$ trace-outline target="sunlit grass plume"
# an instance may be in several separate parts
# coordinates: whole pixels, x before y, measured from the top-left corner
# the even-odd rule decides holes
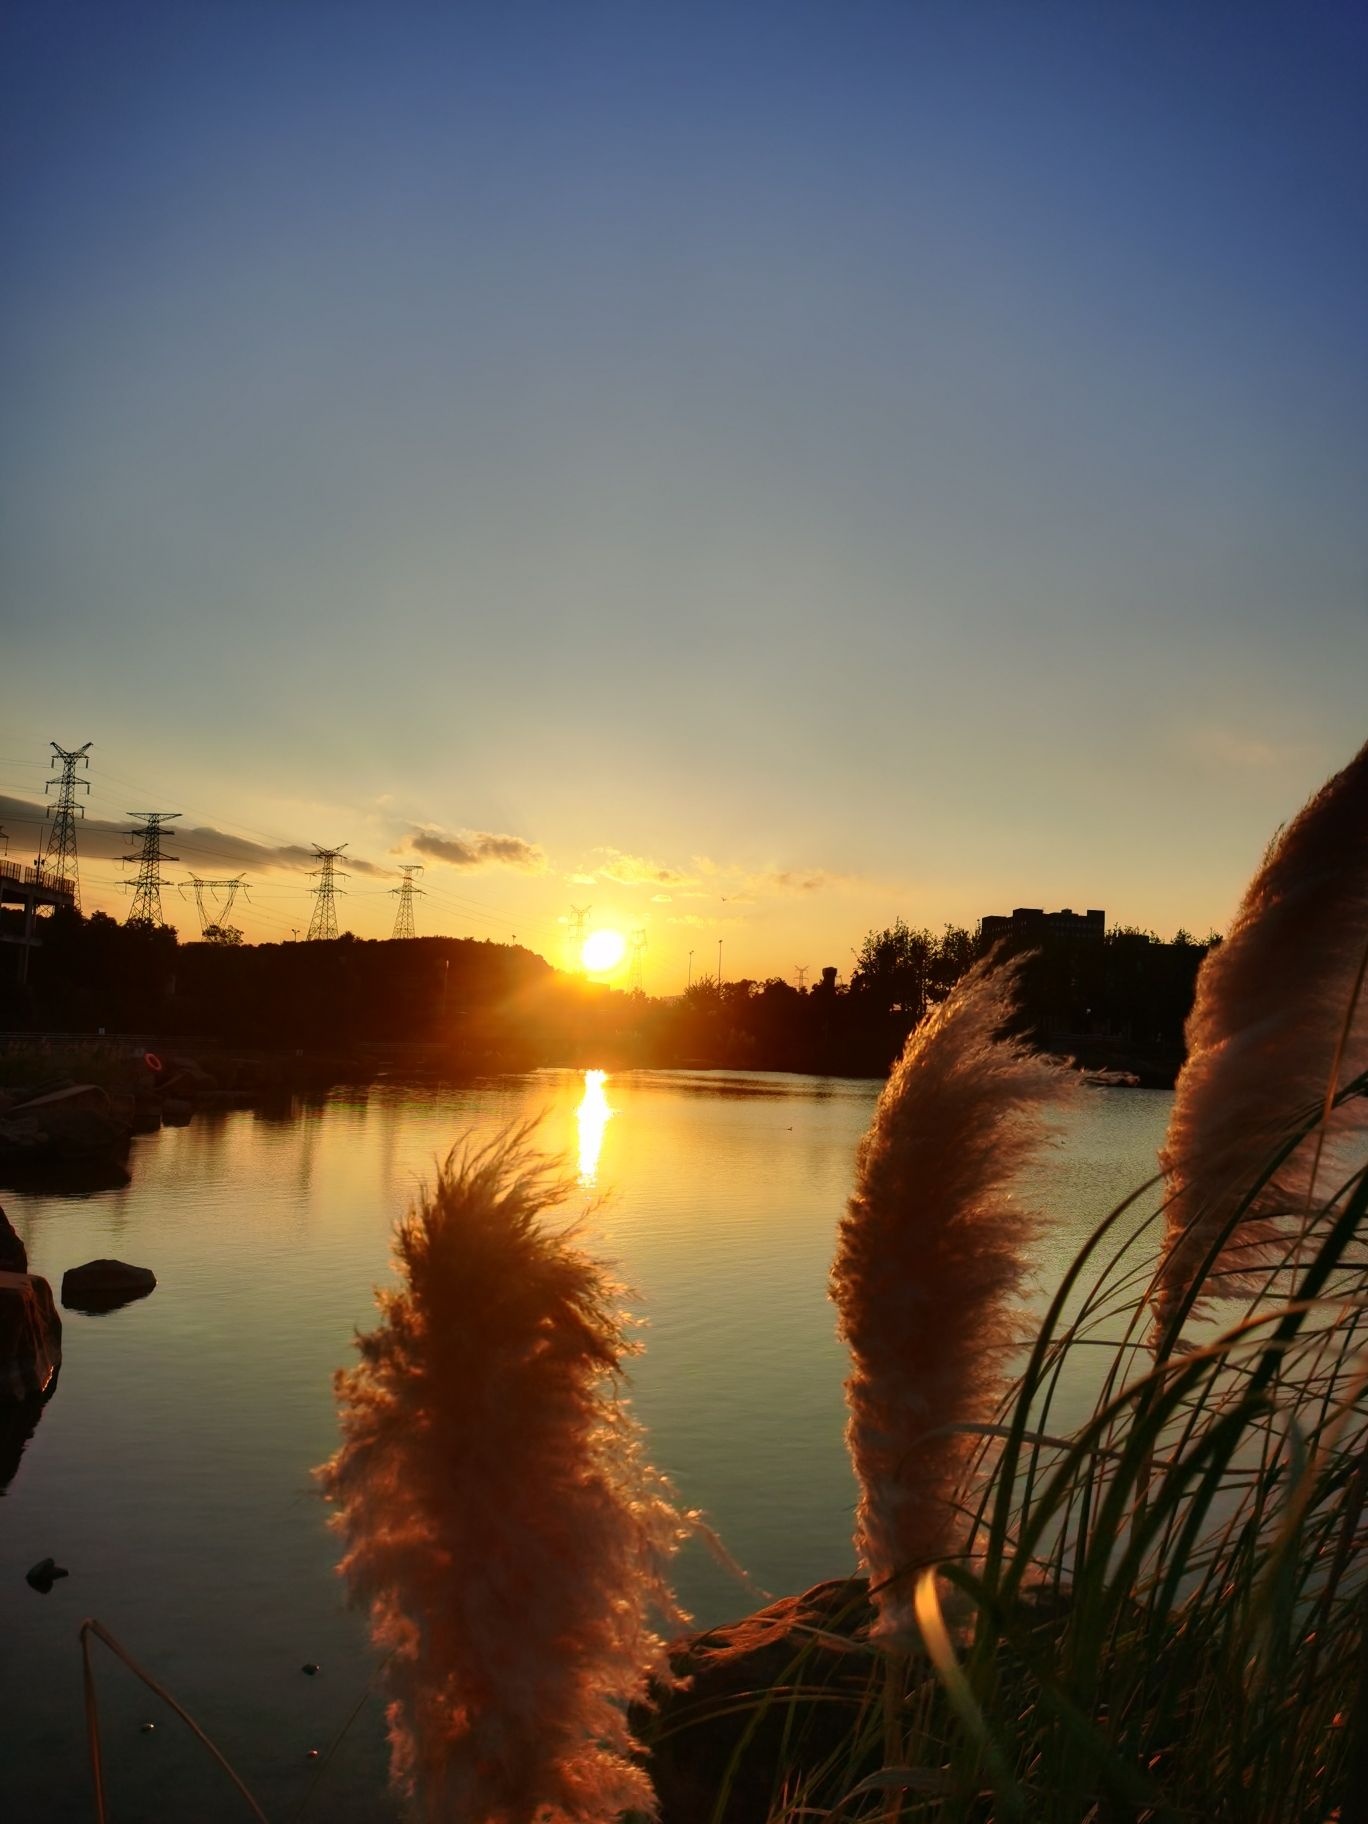
[[[623,1360],[632,1350],[618,1287],[570,1229],[547,1220],[574,1193],[574,1182],[531,1148],[524,1128],[478,1150],[454,1151],[396,1230],[397,1288],[376,1293],[382,1321],[359,1339],[360,1365],[335,1377],[343,1445],[319,1473],[346,1548],[340,1567],[355,1597],[369,1604],[375,1643],[387,1653],[392,1777],[423,1817],[472,1824],[608,1824],[626,1810],[654,1814],[654,1795],[625,1713],[666,1665],[650,1615],[679,1620],[666,1570],[685,1528],[668,1483],[644,1461],[640,1429],[618,1395]]]

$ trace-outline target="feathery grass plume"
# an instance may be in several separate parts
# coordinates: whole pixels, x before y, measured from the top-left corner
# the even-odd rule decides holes
[[[369,1601],[375,1643],[389,1652],[391,1775],[423,1817],[473,1824],[606,1824],[628,1809],[655,1815],[654,1795],[625,1715],[628,1703],[645,1698],[649,1677],[668,1677],[663,1644],[648,1622],[649,1610],[681,1622],[665,1568],[688,1528],[669,1483],[644,1461],[641,1429],[617,1395],[627,1341],[619,1287],[577,1243],[574,1230],[551,1231],[540,1218],[574,1192],[575,1182],[530,1146],[526,1125],[477,1150],[452,1151],[395,1232],[400,1288],[376,1293],[383,1321],[357,1340],[361,1364],[336,1376],[343,1446],[318,1473],[347,1549],[339,1567],[356,1599]]]
[[[1330,1173],[1349,1134],[1363,1122],[1364,1103],[1346,1103],[1286,1159],[1265,1185],[1249,1194],[1279,1145],[1294,1132],[1300,1116],[1368,1068],[1368,1005],[1361,983],[1368,937],[1368,751],[1368,745],[1323,787],[1275,840],[1249,886],[1227,937],[1203,962],[1186,1031],[1188,1059],[1181,1073],[1160,1162],[1169,1184],[1165,1250],[1155,1287],[1158,1328],[1165,1325],[1228,1226],[1234,1225],[1203,1288],[1222,1293],[1256,1292],[1299,1224],[1318,1182],[1323,1198],[1331,1192]]]
[[[1022,1041],[997,1036],[1015,1012],[1022,959],[990,960],[978,964],[914,1031],[881,1096],[858,1156],[856,1186],[840,1228],[831,1284],[842,1336],[852,1354],[847,1440],[861,1489],[855,1538],[858,1555],[871,1574],[881,1637],[895,1638],[911,1631],[911,1571],[956,1552],[962,1540],[955,1498],[974,1441],[950,1427],[990,1418],[1001,1394],[1005,1364],[1021,1333],[1010,1304],[1028,1272],[1026,1252],[1037,1225],[1011,1194],[1011,1180],[1040,1147],[1047,1131],[1039,1115],[1077,1082],[1058,1062],[1032,1053]]]

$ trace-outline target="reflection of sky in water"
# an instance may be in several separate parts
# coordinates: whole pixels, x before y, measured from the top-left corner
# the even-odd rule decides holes
[[[606,1125],[615,1113],[606,1100],[605,1087],[607,1073],[599,1068],[584,1071],[584,1094],[576,1112],[578,1131],[578,1165],[579,1183],[588,1189],[595,1186]]]
[[[353,1359],[353,1331],[374,1327],[373,1287],[391,1282],[391,1227],[453,1143],[541,1114],[538,1142],[581,1178],[567,1215],[583,1220],[585,1245],[619,1271],[647,1325],[629,1377],[633,1409],[648,1429],[651,1458],[674,1478],[685,1505],[702,1507],[736,1557],[765,1589],[790,1592],[849,1569],[854,1491],[842,1443],[846,1362],[837,1344],[826,1279],[858,1141],[872,1114],[877,1083],[756,1073],[613,1073],[611,1103],[604,1073],[561,1070],[440,1088],[385,1085],[301,1106],[290,1122],[239,1110],[134,1141],[130,1186],[83,1197],[2,1194],[36,1270],[57,1285],[65,1268],[110,1254],[156,1271],[152,1296],[96,1320],[65,1312],[62,1376],[0,1505],[0,1545],[19,1575],[0,1576],[0,1715],[5,1718],[4,1818],[89,1824],[76,1631],[82,1614],[97,1615],[209,1730],[273,1818],[293,1816],[316,1769],[305,1752],[334,1740],[374,1672],[363,1617],[347,1609],[333,1569],[338,1551],[308,1473],[337,1443],[330,1374]],[[1025,1192],[1057,1220],[1038,1255],[1047,1287],[1098,1217],[1150,1170],[1171,1098],[1157,1092],[1096,1090],[1083,1095]],[[122,1824],[185,1818],[232,1824],[242,1803],[181,1729],[140,1733],[150,1702],[137,1682],[102,1664],[98,1673],[108,1775]],[[365,1700],[307,1813],[336,1824],[387,1824],[383,1705]],[[752,1599],[698,1547],[678,1562],[680,1596],[705,1625],[745,1611]],[[49,1554],[72,1571],[46,1598],[26,1587],[21,1571]]]

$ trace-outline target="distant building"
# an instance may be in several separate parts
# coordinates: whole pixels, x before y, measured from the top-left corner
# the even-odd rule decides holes
[[[1105,935],[1105,910],[1091,908],[1084,914],[1078,914],[1068,907],[1053,913],[1039,908],[1017,907],[1009,915],[987,915],[980,920],[980,936],[985,949],[1003,938],[1009,939],[1014,946],[1037,944],[1048,938],[1101,943]]]

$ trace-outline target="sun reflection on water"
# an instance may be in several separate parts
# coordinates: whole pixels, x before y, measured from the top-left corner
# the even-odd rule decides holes
[[[614,1112],[607,1103],[604,1087],[608,1073],[601,1069],[591,1069],[584,1072],[584,1096],[577,1110],[579,1145],[579,1181],[582,1186],[592,1187],[596,1184],[598,1164],[606,1126]]]

